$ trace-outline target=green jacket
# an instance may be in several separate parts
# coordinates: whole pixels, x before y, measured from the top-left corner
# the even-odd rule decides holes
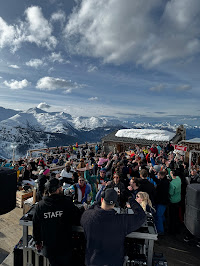
[[[91,175],[93,176],[90,176],[89,171],[90,170],[86,170],[84,173],[84,177],[88,182],[91,186],[92,188],[92,195],[93,193],[92,198],[93,203],[95,200],[96,195],[98,190],[97,187],[98,180],[97,176]]]
[[[88,182],[91,185],[92,189],[92,194],[93,194],[92,199],[93,203],[95,201],[96,195],[98,191],[98,185],[100,182],[100,175],[96,176],[97,175],[90,175],[89,170],[85,170],[87,171],[84,171],[84,177]],[[104,181],[108,181],[108,178],[106,177],[105,176]]]
[[[171,203],[177,203],[181,201],[181,181],[180,177],[177,176],[176,179],[172,179],[171,183],[170,181],[169,190],[169,198]]]

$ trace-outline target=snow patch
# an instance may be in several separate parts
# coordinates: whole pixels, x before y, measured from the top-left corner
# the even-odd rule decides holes
[[[200,138],[194,138],[192,139],[186,140],[183,142],[192,143],[200,143]]]
[[[115,135],[117,137],[121,137],[137,139],[143,139],[157,141],[170,141],[175,135],[175,133],[167,131],[167,130],[148,129],[121,129],[120,131],[119,129]]]

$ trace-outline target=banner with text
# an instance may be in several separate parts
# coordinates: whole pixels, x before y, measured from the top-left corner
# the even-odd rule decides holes
[[[174,145],[174,149],[176,150],[180,150],[186,152],[187,151],[187,147],[186,146]]]

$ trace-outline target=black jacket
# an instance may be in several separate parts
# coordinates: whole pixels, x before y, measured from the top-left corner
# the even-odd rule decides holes
[[[169,181],[166,176],[162,179],[160,179],[156,178],[154,174],[152,173],[150,176],[154,181],[157,185],[156,189],[155,202],[157,204],[167,205],[169,202]]]
[[[142,192],[145,192],[149,194],[149,197],[151,201],[153,206],[155,206],[155,195],[156,193],[154,185],[151,183],[146,179],[141,179],[139,183],[140,183],[139,189],[138,190]]]
[[[104,265],[115,266],[122,266],[124,258],[124,243],[126,235],[136,230],[141,227],[144,222],[146,218],[145,213],[142,208],[134,199],[130,199],[130,204],[135,214],[119,214],[113,209],[107,211],[103,210],[100,206],[94,205],[89,209],[84,212],[81,219],[81,225],[83,226],[86,239],[86,252],[85,261],[87,266],[100,266]]]
[[[200,183],[200,176],[197,174],[193,176],[191,174],[190,179],[190,184],[195,183]]]
[[[65,196],[56,194],[43,198],[36,207],[36,211],[33,217],[33,235],[34,241],[38,244],[43,241],[43,254],[47,257],[54,255],[60,255],[64,254],[71,249],[72,241],[72,225],[80,222],[80,212],[78,208],[74,205],[72,201]]]
[[[42,199],[44,192],[45,188],[45,184],[48,180],[49,178],[50,177],[42,174],[38,176],[38,182],[37,197],[37,201],[39,201]]]
[[[128,200],[128,196],[130,196],[127,192],[124,185],[121,181],[117,184],[116,185],[114,181],[111,181],[111,185],[108,187],[114,188],[118,188],[120,190],[120,194],[118,196],[118,202],[119,206],[123,208],[123,206],[124,208],[127,200]]]

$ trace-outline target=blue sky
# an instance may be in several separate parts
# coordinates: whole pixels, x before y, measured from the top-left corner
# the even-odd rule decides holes
[[[194,0],[123,0],[17,0],[0,1],[0,106],[16,109],[27,109],[31,107],[39,106],[53,111],[60,110],[76,115],[98,116],[105,115],[128,117],[137,114],[152,116],[180,115],[200,115],[199,101],[200,97],[199,83],[200,75],[200,0]]]

